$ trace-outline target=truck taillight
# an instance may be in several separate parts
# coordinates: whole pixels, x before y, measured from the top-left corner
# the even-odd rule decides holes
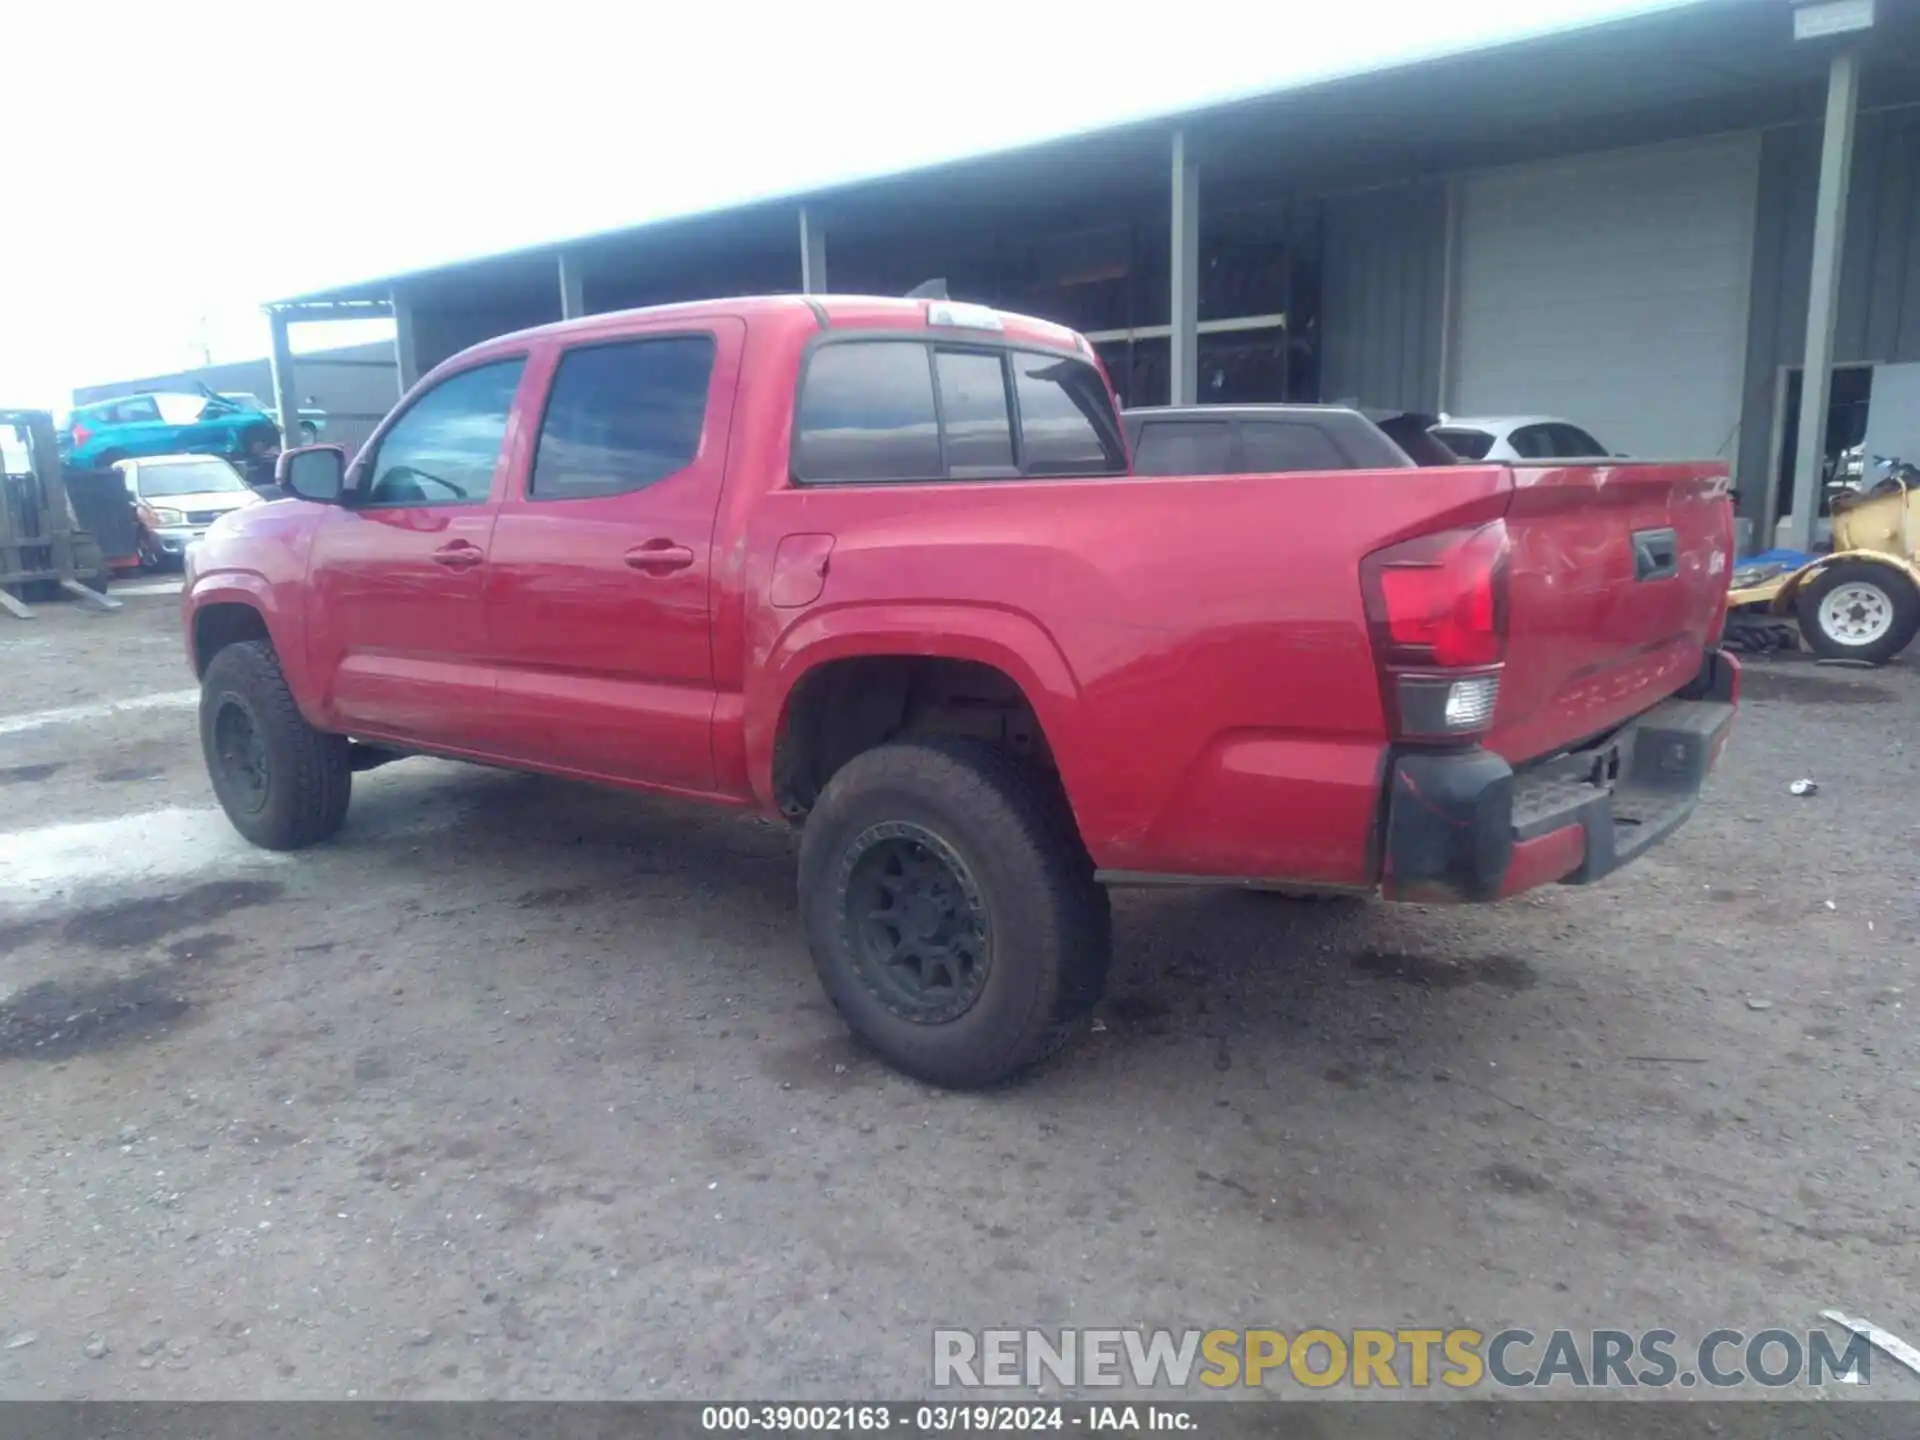
[[[1383,696],[1399,739],[1469,738],[1492,726],[1506,641],[1509,540],[1504,520],[1482,526],[1417,537],[1368,556],[1362,563],[1362,586],[1375,660],[1381,671]]]

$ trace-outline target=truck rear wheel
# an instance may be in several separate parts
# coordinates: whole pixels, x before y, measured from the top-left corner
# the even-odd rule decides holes
[[[351,767],[348,739],[313,729],[300,714],[271,645],[248,640],[221,648],[209,663],[201,686],[200,727],[204,755],[215,793],[233,826],[253,844],[272,850],[297,850],[331,837],[343,823],[350,799]]]
[[[1920,629],[1920,592],[1907,576],[1888,565],[1874,561],[1842,560],[1829,566],[1803,585],[1795,599],[1796,615],[1809,647],[1821,657],[1884,664],[1905,649]]]
[[[955,1088],[980,1088],[1011,1077],[1051,1054],[1086,1022],[1104,987],[1111,936],[1110,906],[1051,778],[982,743],[945,738],[887,744],[854,757],[831,778],[808,818],[800,853],[800,900],[811,950],[824,987],[846,1023],[896,1068],[928,1083]]]

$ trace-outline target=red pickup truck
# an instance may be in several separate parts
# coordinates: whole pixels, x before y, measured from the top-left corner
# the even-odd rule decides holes
[[[1728,734],[1737,700],[1738,666],[1716,648],[1733,546],[1726,476],[1716,465],[1660,464],[1416,467],[1389,443],[1382,464],[1330,474],[1134,476],[1113,394],[1088,342],[1050,323],[939,300],[757,298],[603,315],[500,337],[458,355],[421,380],[350,465],[341,449],[312,446],[281,457],[288,499],[224,517],[192,553],[183,607],[211,783],[236,828],[256,845],[296,850],[342,826],[353,772],[407,753],[455,757],[762,810],[800,825],[799,906],[823,984],[848,1023],[900,1069],[939,1084],[989,1084],[1039,1060],[1089,1017],[1109,964],[1108,885],[1167,881],[1380,892],[1390,899],[1491,901],[1551,881],[1596,881],[1684,820]]]

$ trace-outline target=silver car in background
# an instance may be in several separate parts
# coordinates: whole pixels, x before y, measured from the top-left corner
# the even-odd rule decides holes
[[[233,510],[263,502],[232,463],[216,455],[177,454],[124,460],[115,463],[133,500],[140,525],[143,563],[150,567],[181,563],[190,544],[202,537],[213,521]]]

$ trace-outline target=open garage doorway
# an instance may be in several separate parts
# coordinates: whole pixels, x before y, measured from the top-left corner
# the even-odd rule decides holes
[[[1864,454],[1875,367],[1867,362],[1833,366],[1822,453],[1818,516],[1824,521],[1830,514],[1826,486],[1840,477],[1854,478],[1872,462]],[[1802,366],[1781,367],[1777,381],[1771,474],[1772,494],[1766,513],[1774,517],[1776,528],[1791,513],[1793,502],[1793,471],[1797,450],[1803,374]],[[1776,537],[1755,537],[1755,549],[1768,549]]]

